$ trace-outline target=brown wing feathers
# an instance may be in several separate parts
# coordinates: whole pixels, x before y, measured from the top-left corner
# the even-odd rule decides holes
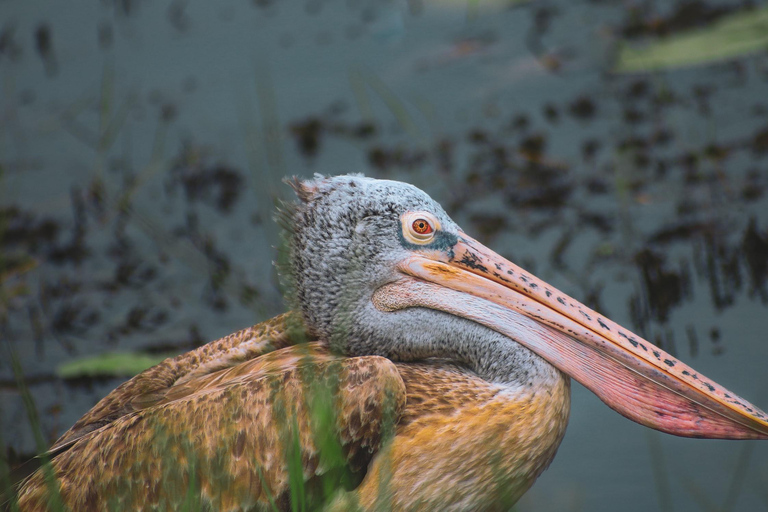
[[[55,453],[65,448],[87,433],[100,428],[126,414],[152,406],[162,400],[171,387],[260,356],[271,351],[307,340],[306,335],[293,314],[289,312],[207,344],[197,349],[166,360],[122,384],[101,400],[54,443],[50,452]]]
[[[61,439],[70,446],[53,457],[52,466],[61,489],[60,494],[70,510],[173,509],[208,510],[290,510],[300,500],[299,508],[320,496],[324,501],[342,487],[350,492],[336,494],[330,509],[401,509],[466,510],[513,503],[549,463],[564,432],[568,413],[568,380],[563,378],[554,392],[511,395],[462,368],[445,363],[395,363],[377,356],[346,358],[332,355],[324,344],[318,342],[287,346],[295,340],[280,330],[286,319],[278,317],[148,370],[111,393]],[[21,488],[18,499],[22,510],[47,510],[50,491],[44,472],[38,470]],[[385,449],[379,450],[388,433],[395,435]]]
[[[61,495],[72,510],[145,509],[178,509],[189,496],[200,496],[195,505],[216,510],[267,509],[289,507],[291,485],[289,474],[300,463],[304,481],[297,485],[313,485],[325,474],[337,479],[341,468],[349,464],[357,468],[365,467],[380,444],[386,425],[395,425],[405,406],[405,387],[394,364],[381,357],[339,358],[330,354],[322,344],[310,343],[276,351],[209,376],[187,379],[183,386],[165,393],[157,405],[120,416],[109,425],[83,435],[70,448],[54,458],[52,464],[61,485]],[[46,509],[48,491],[40,471],[25,484],[19,496],[22,509]],[[328,414],[324,405],[332,406]]]

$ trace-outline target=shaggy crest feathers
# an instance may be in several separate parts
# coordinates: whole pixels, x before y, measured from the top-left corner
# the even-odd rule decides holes
[[[359,178],[368,179],[361,173],[352,173],[345,175],[333,177],[315,173],[312,179],[303,179],[297,176],[290,177],[284,180],[287,184],[291,186],[299,199],[304,203],[308,203],[315,199],[318,193],[322,194],[326,194],[337,188],[340,183],[339,178],[349,177],[350,178]],[[352,184],[354,180],[348,180],[346,184]]]
[[[317,200],[320,194],[326,194],[334,188],[333,177],[315,173],[312,179],[305,179],[295,175],[282,181],[292,188],[299,202],[292,200],[279,200],[274,218],[275,221],[281,229],[279,245],[277,249],[277,258],[274,264],[278,274],[282,293],[288,307],[297,311],[301,310],[301,304],[294,265],[294,248],[297,242],[297,220],[301,215],[305,215],[312,203]],[[363,174],[353,174],[349,176],[363,177]],[[317,334],[310,329],[312,335]]]

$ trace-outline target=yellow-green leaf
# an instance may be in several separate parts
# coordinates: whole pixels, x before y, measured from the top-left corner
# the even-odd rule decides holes
[[[618,73],[631,73],[692,66],[730,59],[768,48],[768,6],[741,11],[724,17],[707,27],[661,38],[638,45],[622,44],[614,71]]]
[[[65,379],[104,376],[124,377],[136,375],[146,369],[157,364],[167,357],[163,355],[153,355],[144,353],[112,352],[66,362],[57,367],[56,372],[58,376]]]

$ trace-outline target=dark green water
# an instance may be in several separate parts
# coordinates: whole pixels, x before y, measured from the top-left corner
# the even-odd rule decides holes
[[[648,74],[611,74],[619,44],[709,25],[740,6],[739,2],[681,2],[555,1],[525,3],[436,1],[386,2],[144,2],[128,0],[76,5],[0,0],[0,216],[1,266],[0,336],[18,353],[42,418],[44,435],[52,441],[121,379],[59,379],[54,372],[61,363],[108,351],[180,352],[283,311],[272,263],[278,230],[271,219],[274,195],[289,197],[282,176],[357,172],[415,183],[441,202],[465,230],[513,261],[649,339],[759,406],[768,407],[768,197],[768,55],[764,51],[713,64]],[[517,508],[521,510],[650,511],[762,510],[768,508],[768,443],[686,440],[652,432],[618,416],[581,387],[575,385],[571,425],[556,460]],[[34,442],[4,348],[0,363],[1,429],[9,457],[16,462],[34,453]]]

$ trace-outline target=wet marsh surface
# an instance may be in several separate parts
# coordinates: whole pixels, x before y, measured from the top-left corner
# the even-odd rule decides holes
[[[705,29],[735,13],[762,12],[763,3],[731,1],[333,2],[170,2],[162,6],[133,0],[78,6],[0,1],[0,287],[0,425],[7,458],[13,467],[35,454],[35,443],[8,353],[16,352],[37,408],[45,441],[52,441],[133,371],[62,376],[62,365],[101,353],[139,353],[159,358],[184,351],[277,314],[286,308],[272,261],[278,258],[279,229],[272,219],[276,197],[291,198],[282,176],[356,172],[410,182],[432,194],[467,232],[511,260],[653,342],[759,406],[768,406],[768,53],[764,50],[697,66],[627,74],[615,72],[620,44],[647,45],[657,38]],[[768,508],[768,444],[679,439],[647,430],[620,417],[576,384],[570,426],[555,462],[515,509],[613,511],[761,510]]]

